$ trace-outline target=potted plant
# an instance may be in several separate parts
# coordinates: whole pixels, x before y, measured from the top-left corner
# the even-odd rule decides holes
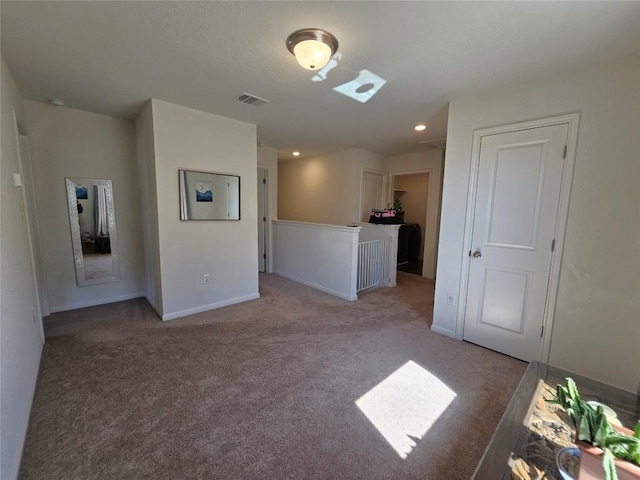
[[[601,479],[614,480],[640,479],[640,420],[633,431],[622,427],[612,426],[606,416],[602,406],[594,407],[580,398],[575,382],[570,378],[566,378],[565,385],[558,385],[556,391],[556,399],[550,402],[558,404],[566,411],[576,429],[575,440],[577,445],[580,449],[580,469],[579,480]]]
[[[395,200],[394,202],[393,209],[396,213],[396,217],[398,221],[397,223],[403,223],[404,219],[404,212],[402,209],[402,205],[400,201],[399,200]]]

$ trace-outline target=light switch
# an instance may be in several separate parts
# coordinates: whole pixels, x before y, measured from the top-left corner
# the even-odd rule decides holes
[[[22,187],[23,185],[21,175],[18,173],[13,173],[13,178],[14,186],[17,187]]]

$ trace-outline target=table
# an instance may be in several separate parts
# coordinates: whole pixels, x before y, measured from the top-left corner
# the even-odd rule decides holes
[[[474,473],[472,479],[477,480],[504,480],[512,478],[512,469],[516,461],[524,461],[539,468],[549,480],[561,479],[555,464],[555,453],[564,446],[573,444],[573,427],[565,413],[547,410],[543,397],[548,386],[553,389],[567,377],[573,378],[583,399],[600,401],[614,409],[622,423],[627,427],[633,428],[640,417],[640,399],[637,395],[546,364],[534,361],[530,363]],[[547,421],[544,415],[552,415],[552,421]]]

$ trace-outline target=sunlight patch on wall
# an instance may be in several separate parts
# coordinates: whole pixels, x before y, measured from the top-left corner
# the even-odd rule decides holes
[[[398,454],[401,458],[405,459],[457,395],[435,376],[413,361],[409,361],[358,399],[355,403]]]

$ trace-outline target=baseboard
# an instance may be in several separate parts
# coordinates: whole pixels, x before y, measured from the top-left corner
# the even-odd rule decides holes
[[[127,294],[111,297],[100,299],[92,300],[70,304],[58,306],[50,307],[50,312],[54,313],[72,310],[100,305],[122,301],[138,298],[145,297],[145,292],[139,292],[137,293]]]
[[[351,295],[346,294],[315,283],[300,279],[292,275],[286,274],[282,272],[276,271],[274,273],[277,275],[302,284],[340,298],[349,301],[354,301],[358,299],[357,294]]]
[[[451,330],[440,327],[436,325],[432,325],[431,327],[431,331],[447,336],[452,338],[457,339],[456,332]]]
[[[247,301],[256,299],[260,297],[260,293],[256,293],[217,302],[197,307],[163,315],[161,317],[163,321],[172,320],[183,317],[219,308]]]
[[[39,369],[42,358],[42,346],[39,351],[38,368],[34,377],[33,380],[31,391],[29,398],[29,415],[26,422],[24,432],[21,439],[20,446],[16,451],[13,461],[10,477],[11,480],[17,480],[20,472],[21,462],[23,456],[28,430],[31,411],[39,374]]]

